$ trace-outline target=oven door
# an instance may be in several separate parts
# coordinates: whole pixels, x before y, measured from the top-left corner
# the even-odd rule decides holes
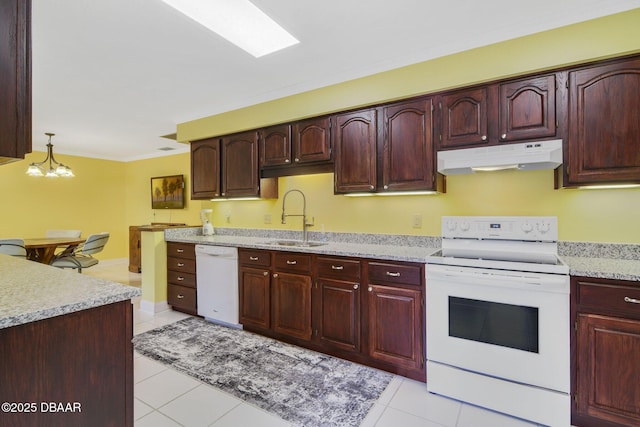
[[[569,393],[570,389],[569,306],[569,277],[565,275],[546,274],[439,265],[427,265],[426,271],[426,336],[428,361],[440,363],[468,371],[514,382]]]

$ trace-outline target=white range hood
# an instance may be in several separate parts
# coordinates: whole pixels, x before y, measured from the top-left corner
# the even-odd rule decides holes
[[[554,169],[560,166],[563,160],[562,151],[562,139],[513,144],[443,151],[437,153],[438,172],[444,175],[466,174],[470,173],[511,169],[522,170]]]

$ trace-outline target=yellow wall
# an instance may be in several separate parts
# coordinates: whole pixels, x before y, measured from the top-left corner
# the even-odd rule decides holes
[[[640,243],[640,189],[579,191],[575,190],[553,190],[553,176],[550,171],[510,172],[449,177],[447,195],[353,198],[333,195],[333,174],[280,178],[280,200],[230,202],[188,201],[186,210],[155,211],[150,208],[150,177],[183,173],[190,186],[189,154],[183,154],[126,163],[60,155],[55,158],[72,167],[77,176],[71,180],[27,177],[24,172],[29,162],[42,160],[46,153],[34,152],[23,161],[0,166],[0,193],[2,197],[0,237],[41,237],[48,228],[80,228],[85,236],[91,232],[110,231],[112,236],[100,259],[128,257],[128,226],[160,222],[183,222],[194,225],[200,224],[199,211],[206,206],[214,208],[214,226],[300,229],[300,218],[289,218],[286,225],[280,225],[282,195],[290,188],[300,188],[307,194],[308,213],[315,218],[314,232],[324,223],[326,231],[439,235],[440,215],[558,215],[561,240]],[[178,125],[180,140],[195,139],[323,113],[556,66],[640,51],[640,8],[632,11],[434,60],[251,107]],[[292,211],[300,207],[297,195],[292,194],[286,204]],[[422,215],[423,228],[412,228],[412,215]],[[272,215],[272,224],[264,224],[264,214]]]

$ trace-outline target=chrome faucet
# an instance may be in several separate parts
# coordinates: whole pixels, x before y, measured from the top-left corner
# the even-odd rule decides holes
[[[314,226],[313,222],[308,224],[306,214],[306,198],[304,194],[301,190],[293,189],[286,192],[283,197],[282,212],[281,223],[286,225],[286,218],[290,216],[297,216],[302,217],[303,231],[303,241],[305,244],[308,240],[307,226]],[[287,214],[285,210],[285,204],[287,196],[292,192],[297,192],[301,194],[303,199],[303,210],[302,214]]]

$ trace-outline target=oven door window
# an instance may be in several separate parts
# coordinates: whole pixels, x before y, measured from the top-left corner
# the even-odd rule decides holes
[[[476,300],[449,296],[449,336],[521,350],[531,352],[538,353],[539,346],[538,323],[538,308]]]

